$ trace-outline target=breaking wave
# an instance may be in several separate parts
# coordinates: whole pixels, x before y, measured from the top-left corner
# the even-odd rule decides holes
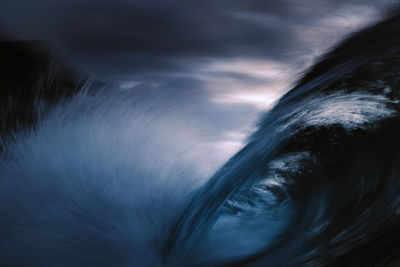
[[[206,265],[210,262],[216,265],[255,266],[367,266],[390,263],[399,250],[395,240],[399,237],[400,144],[398,138],[400,131],[399,100],[400,76],[400,39],[393,33],[400,29],[400,16],[394,16],[386,21],[362,31],[346,40],[338,47],[328,54],[307,73],[294,89],[287,93],[263,118],[256,133],[250,137],[248,144],[222,167],[196,195],[183,213],[169,237],[164,253],[166,259],[191,262],[201,260],[199,265]]]
[[[359,266],[391,264],[400,252],[398,241],[400,237],[400,140],[400,34],[400,15],[394,16],[349,38],[322,59],[262,118],[258,130],[249,139],[247,145],[205,182],[205,178],[216,168],[196,140],[195,129],[184,131],[171,110],[156,101],[143,100],[141,105],[132,105],[131,99],[138,96],[129,93],[85,90],[34,113],[39,119],[11,129],[2,127],[2,159],[0,167],[0,261],[8,266],[324,266]],[[2,107],[2,118],[13,119]]]

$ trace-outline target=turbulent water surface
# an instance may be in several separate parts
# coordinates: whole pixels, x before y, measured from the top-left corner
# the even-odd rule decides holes
[[[234,156],[204,183],[204,168],[195,161],[209,156],[186,137],[195,133],[182,130],[175,112],[166,105],[144,97],[139,105],[132,105],[131,98],[143,97],[132,92],[97,89],[83,81],[76,81],[74,73],[58,61],[47,62],[44,53],[23,44],[6,42],[1,44],[1,52],[6,63],[1,63],[1,112],[2,159],[0,167],[0,260],[6,266],[341,266],[395,266],[400,249],[398,242],[400,238],[400,141],[400,15],[393,15],[386,20],[355,34],[328,53],[303,76],[294,87],[260,121],[258,130],[249,138],[246,146]]]

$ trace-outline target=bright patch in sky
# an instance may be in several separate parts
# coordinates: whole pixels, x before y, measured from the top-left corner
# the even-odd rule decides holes
[[[215,60],[201,67],[195,75],[202,80],[205,85],[206,90],[209,90],[211,96],[210,100],[215,103],[226,104],[245,104],[250,105],[259,110],[268,110],[276,100],[288,89],[292,79],[290,79],[290,72],[285,64],[280,62],[265,60],[243,59],[225,59],[223,60]]]

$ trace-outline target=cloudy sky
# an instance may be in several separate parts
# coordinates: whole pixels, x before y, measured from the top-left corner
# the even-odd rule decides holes
[[[317,57],[348,34],[379,19],[390,7],[399,2],[391,0],[204,0],[56,0],[0,0],[2,4],[0,11],[0,30],[13,39],[46,40],[79,69],[90,72],[95,79],[114,84],[121,90],[136,90],[142,94],[158,98],[184,115],[181,119],[193,121],[201,128],[205,141],[229,155],[242,145],[247,134],[252,131],[259,115],[273,104]]]

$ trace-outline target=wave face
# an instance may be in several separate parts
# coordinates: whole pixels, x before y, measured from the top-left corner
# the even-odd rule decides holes
[[[368,266],[376,264],[388,264],[399,251],[397,241],[400,236],[399,212],[400,196],[400,144],[398,140],[400,132],[399,101],[400,75],[400,39],[397,33],[400,29],[400,16],[395,15],[385,21],[362,31],[349,38],[329,53],[306,74],[263,118],[256,133],[250,137],[248,144],[211,178],[195,197],[177,223],[170,236],[164,251],[166,259],[186,260],[190,263],[205,265],[210,262],[216,265],[259,266]]]
[[[1,108],[3,118],[0,175],[0,261],[8,266],[360,266],[394,264],[400,252],[398,241],[400,237],[400,113],[400,15],[393,15],[386,20],[354,35],[335,48],[309,70],[293,89],[286,94],[260,121],[258,130],[250,137],[246,146],[203,183],[207,162],[198,160],[207,158],[207,153],[187,136],[194,133],[176,132],[181,126],[171,110],[167,115],[160,102],[143,98],[142,105],[132,105],[131,99],[139,96],[126,92],[72,90],[67,94],[42,89],[50,95],[59,95],[59,99],[43,97],[40,90],[15,117],[12,113],[19,109],[12,105]],[[19,98],[9,89],[1,89],[15,102]],[[3,74],[2,82],[11,77]],[[38,86],[49,86],[45,81]]]

